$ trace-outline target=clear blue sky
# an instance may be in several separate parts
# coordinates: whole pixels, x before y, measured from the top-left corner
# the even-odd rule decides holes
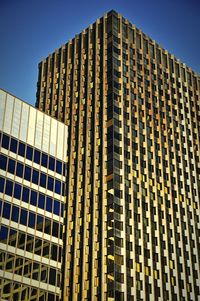
[[[38,63],[49,54],[66,42],[76,34],[80,32],[99,17],[109,10],[113,9],[117,11],[138,27],[181,60],[200,74],[200,0],[82,0],[0,0],[0,87],[8,91],[34,105],[35,101],[38,67]]]

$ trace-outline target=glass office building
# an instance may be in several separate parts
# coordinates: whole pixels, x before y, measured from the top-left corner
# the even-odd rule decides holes
[[[65,197],[65,185],[66,177],[65,173],[67,144],[67,127],[62,123],[50,117],[8,93],[0,89],[0,300],[50,300],[59,301],[60,294],[61,272],[63,240],[63,228]]]
[[[62,121],[69,126],[67,176],[67,213],[65,236],[63,292],[62,300],[171,300],[188,301],[200,300],[200,126],[200,76],[192,70],[118,13],[111,11],[51,54],[39,64],[38,90],[36,106],[42,111]]]

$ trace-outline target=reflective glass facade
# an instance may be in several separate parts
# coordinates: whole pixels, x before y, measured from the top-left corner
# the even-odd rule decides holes
[[[67,126],[46,115],[4,91],[0,90],[0,300],[52,300],[56,301],[60,298],[63,239],[63,224],[64,218],[66,170],[67,136]]]
[[[191,301],[200,299],[200,129],[200,77],[184,64],[116,12],[111,11],[46,58],[39,65],[38,89],[36,107],[66,123],[69,127],[67,170],[67,215],[65,231],[65,257],[62,300],[172,300]]]

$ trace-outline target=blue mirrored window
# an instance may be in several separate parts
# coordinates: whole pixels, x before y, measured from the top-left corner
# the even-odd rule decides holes
[[[38,185],[39,177],[39,172],[35,170],[33,170],[32,177],[32,182],[37,185]]]
[[[12,182],[9,180],[6,181],[6,185],[5,194],[6,194],[10,196],[12,196],[13,190],[13,182]]]
[[[5,134],[3,134],[2,143],[2,147],[6,149],[9,149],[9,141],[10,139],[8,138],[10,137]]]
[[[38,150],[35,149],[34,152],[34,162],[38,164],[40,164],[41,154]]]
[[[31,190],[30,204],[34,206],[37,206],[37,195],[36,191]]]
[[[56,172],[60,174],[62,174],[62,161],[61,163],[58,159],[56,162]]]
[[[8,233],[8,228],[4,226],[1,226],[0,231],[0,241],[4,243],[7,243]]]
[[[35,223],[36,217],[34,213],[30,212],[29,213],[29,217],[28,226],[34,229],[35,227]]]
[[[17,151],[18,141],[16,139],[12,138],[11,137],[10,149],[12,152],[17,153]]]
[[[47,196],[46,199],[46,210],[50,212],[52,212],[52,199],[51,198]]]
[[[19,142],[18,153],[20,156],[24,157],[25,155],[25,144],[21,142]]]
[[[47,168],[48,164],[48,156],[47,155],[43,153],[42,156],[42,165]]]
[[[60,211],[60,202],[55,200],[54,201],[54,214],[59,215]]]
[[[48,179],[47,185],[47,189],[53,191],[54,185],[54,179],[53,178],[49,176]]]
[[[49,159],[49,170],[50,168],[53,172],[55,168],[55,159],[54,158],[50,156]]]
[[[23,164],[22,164],[18,162],[17,161],[16,174],[17,176],[22,178],[23,176],[24,168]]]
[[[28,214],[27,210],[23,209],[21,209],[20,220],[20,224],[25,225],[26,227],[27,223],[27,214]]]
[[[4,203],[3,208],[3,212],[2,216],[5,218],[10,219],[10,217],[11,205],[5,202]]]
[[[61,182],[57,180],[55,180],[55,192],[59,194],[61,194]]]
[[[32,180],[31,179],[31,168],[27,166],[25,166],[24,178],[28,181]]]
[[[0,169],[5,170],[7,169],[7,161],[8,161],[7,157],[1,154],[0,157]]]
[[[45,207],[45,195],[41,193],[39,193],[38,206],[39,208],[44,209]]]
[[[21,197],[21,185],[20,185],[16,183],[15,182],[14,191],[14,197],[18,199],[22,198]]]
[[[15,172],[15,167],[16,163],[13,159],[9,159],[8,166],[8,172],[14,174]]]
[[[23,201],[27,203],[29,202],[29,196],[30,192],[29,188],[25,187],[23,187],[22,197],[22,201]]]
[[[46,188],[46,175],[43,173],[41,173],[40,176],[40,186]]]
[[[32,161],[33,155],[33,149],[29,146],[27,146],[26,153],[26,158]]]
[[[4,191],[5,179],[1,177],[0,178],[0,192],[2,192],[3,194]]]
[[[12,218],[11,216],[12,221],[17,222],[18,222],[19,216],[19,207],[15,206],[13,206],[12,211]]]

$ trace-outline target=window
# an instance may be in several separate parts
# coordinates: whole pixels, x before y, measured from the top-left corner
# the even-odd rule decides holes
[[[42,216],[38,215],[37,215],[36,230],[43,231],[43,224],[44,218]]]
[[[33,191],[32,189],[30,199],[30,204],[34,206],[37,206],[37,195],[36,191]]]
[[[57,180],[55,180],[55,192],[59,194],[61,193],[61,182]]]
[[[5,194],[10,195],[8,196],[12,196],[13,188],[13,182],[12,182],[8,180],[6,182],[6,187]]]
[[[28,181],[32,180],[31,179],[31,168],[27,166],[25,166],[24,180],[25,179]]]
[[[21,185],[20,185],[16,183],[15,182],[14,191],[14,197],[18,199],[22,198],[21,197]]]
[[[1,226],[0,231],[0,241],[4,241],[2,242],[7,243],[8,233],[8,228],[7,227]]]
[[[54,201],[54,214],[59,215],[60,211],[60,202],[55,200]]]
[[[10,217],[11,205],[5,202],[4,201],[3,212],[2,216],[5,218],[10,219]]]
[[[53,178],[49,176],[48,178],[47,189],[51,190],[52,192],[54,188],[54,179]]]
[[[34,229],[35,227],[35,221],[36,217],[34,213],[30,212],[29,211],[29,215],[28,226]]]
[[[17,163],[16,174],[17,176],[22,178],[23,176],[24,168],[23,164],[22,164],[18,162]]]
[[[42,154],[42,165],[47,168],[48,162],[48,156],[46,154]]]
[[[38,206],[39,208],[44,209],[45,207],[45,195],[40,193],[39,192]]]
[[[50,197],[46,197],[46,210],[50,212],[52,212],[52,199]]]
[[[32,177],[32,182],[37,185],[38,185],[39,177],[39,172],[35,170],[33,170]]]
[[[26,158],[32,161],[33,155],[33,149],[31,147],[27,146],[26,154]]]
[[[17,151],[18,141],[16,139],[12,138],[11,139],[10,150],[15,153],[17,153]]]
[[[62,174],[62,163],[61,162],[57,160],[56,163],[56,172],[60,174]]]
[[[19,213],[19,208],[15,206],[13,206],[12,209],[12,216],[11,217],[12,221],[13,221],[18,223]]]
[[[41,154],[38,150],[35,150],[34,153],[34,162],[38,164],[40,164]]]
[[[24,144],[20,142],[19,144],[18,153],[20,156],[24,157],[25,155],[25,144]]]
[[[16,162],[14,160],[10,159],[9,158],[8,168],[8,172],[14,174],[15,172],[15,168]]]
[[[21,209],[20,220],[20,224],[25,225],[26,227],[27,221],[27,214],[28,214],[27,210]]]
[[[46,175],[43,173],[41,173],[40,176],[40,186],[44,187],[45,189],[46,187]]]
[[[22,197],[22,201],[26,202],[27,204],[29,201],[29,195],[30,191],[29,188],[23,187]]]
[[[3,133],[2,146],[3,148],[8,149],[9,149],[9,136],[8,136],[4,134]]]
[[[0,192],[3,192],[4,190],[5,179],[4,179],[0,177]]]
[[[50,169],[54,171],[55,167],[55,159],[53,157],[49,157],[49,169]]]
[[[8,161],[6,156],[2,155],[0,155],[0,169],[6,170],[7,168],[7,161]]]
[[[53,236],[58,237],[58,231],[59,227],[57,222],[53,221],[52,234]]]

